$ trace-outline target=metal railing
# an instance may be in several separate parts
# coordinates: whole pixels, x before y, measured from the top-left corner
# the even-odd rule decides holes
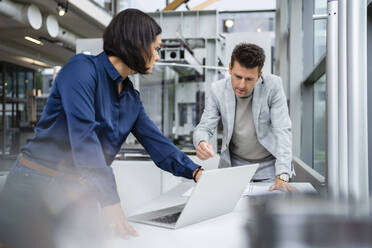
[[[324,176],[323,176],[318,172],[312,168],[303,161],[297,157],[294,156],[293,159],[294,166],[296,174],[294,178],[294,182],[307,182],[311,183],[314,188],[321,194],[325,192],[326,188],[326,181]]]

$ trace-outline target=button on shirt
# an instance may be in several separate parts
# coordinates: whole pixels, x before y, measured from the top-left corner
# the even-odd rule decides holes
[[[181,176],[191,179],[193,171],[198,167],[183,153],[164,136],[146,114],[138,92],[133,87],[129,78],[123,79],[108,59],[107,55],[103,52],[97,56],[92,56],[80,54],[71,58],[61,70],[55,80],[41,118],[35,129],[35,136],[26,143],[22,150],[24,155],[48,167],[55,169],[63,168],[66,172],[75,172],[86,178],[92,185],[102,206],[115,204],[119,202],[114,175],[110,165],[131,131],[137,139],[145,148],[157,166],[177,176]],[[118,94],[118,85],[124,80],[124,86],[122,92]]]

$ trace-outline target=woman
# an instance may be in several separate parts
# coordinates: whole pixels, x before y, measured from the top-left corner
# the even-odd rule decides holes
[[[154,65],[159,58],[158,53],[161,41],[161,28],[150,16],[138,10],[128,9],[116,15],[104,32],[104,51],[96,57],[80,54],[71,58],[61,70],[56,78],[41,118],[35,129],[35,136],[26,143],[14,167],[8,177],[5,187],[5,192],[12,192],[7,196],[20,196],[12,206],[19,207],[20,199],[28,198],[38,206],[34,209],[40,209],[40,202],[46,201],[47,208],[53,217],[58,213],[73,211],[75,217],[87,209],[94,209],[94,201],[98,200],[110,226],[126,239],[130,235],[137,235],[134,229],[129,225],[121,208],[113,172],[110,166],[130,131],[145,148],[157,166],[177,176],[197,180],[201,172],[200,167],[192,162],[185,154],[180,151],[165,137],[161,133],[146,114],[138,93],[127,76],[137,73],[150,74]],[[58,202],[56,210],[50,211],[50,200]],[[18,217],[21,223],[23,217]],[[75,219],[71,217],[71,222]]]

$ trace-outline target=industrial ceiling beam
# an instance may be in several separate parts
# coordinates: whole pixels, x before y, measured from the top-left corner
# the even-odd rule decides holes
[[[184,3],[186,3],[190,0],[175,0],[173,1],[164,8],[163,11],[171,11],[175,10],[181,5]]]
[[[190,9],[193,10],[202,10],[216,2],[220,0],[208,0],[206,1],[205,1],[198,5]]]

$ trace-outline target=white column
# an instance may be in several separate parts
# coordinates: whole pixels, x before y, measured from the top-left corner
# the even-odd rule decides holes
[[[367,4],[366,0],[360,0],[356,1],[349,0],[347,3],[347,64],[348,98],[348,132],[349,190],[349,198],[353,201],[361,202],[362,201],[369,202],[368,170],[368,146],[367,113],[367,23]]]
[[[303,50],[301,41],[303,36],[302,25],[302,1],[295,0],[290,2],[290,22],[289,29],[290,27],[289,40],[289,53],[290,57],[289,64],[289,93],[288,98],[290,99],[289,106],[289,111],[292,122],[292,148],[293,156],[300,157],[301,149],[301,130],[302,108],[301,89],[303,77]]]
[[[338,0],[328,0],[328,12],[327,35],[327,54],[326,75],[327,79],[326,92],[326,104],[327,126],[327,144],[328,186],[328,190],[330,197],[337,199],[339,196],[339,179],[338,156],[338,13]]]
[[[347,21],[346,23],[347,15],[346,9],[347,5],[347,0],[339,0],[338,3],[338,71],[338,115],[338,129],[339,149],[338,153],[339,175],[339,183],[340,195],[341,199],[348,199],[348,150],[347,119]]]

